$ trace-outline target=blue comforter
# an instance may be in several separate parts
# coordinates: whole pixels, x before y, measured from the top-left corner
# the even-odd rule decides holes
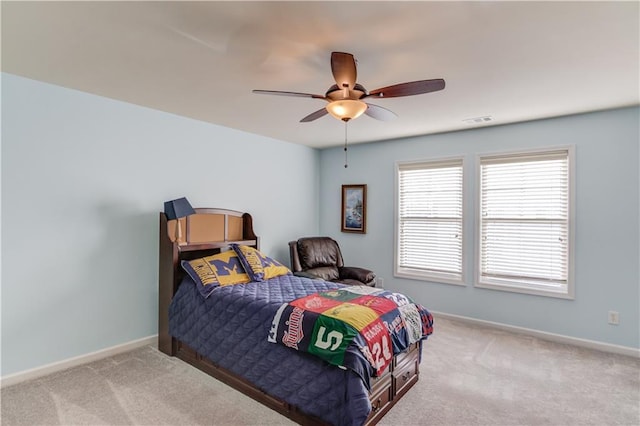
[[[217,288],[207,300],[198,293],[195,284],[189,277],[185,277],[170,306],[169,333],[222,367],[246,379],[256,387],[275,397],[296,406],[302,411],[335,425],[362,425],[367,418],[371,407],[365,382],[354,371],[337,368],[314,356],[268,342],[267,338],[274,314],[282,304],[307,295],[326,290],[338,288],[342,285],[324,281],[287,275],[260,282],[254,282]]]

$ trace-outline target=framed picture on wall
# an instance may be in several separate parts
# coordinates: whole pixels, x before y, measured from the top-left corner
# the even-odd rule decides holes
[[[358,184],[356,185],[342,185],[342,210],[341,231],[353,233],[366,233],[366,184]]]

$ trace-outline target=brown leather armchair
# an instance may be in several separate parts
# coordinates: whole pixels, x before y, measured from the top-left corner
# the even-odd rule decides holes
[[[344,266],[343,259],[340,249],[336,241],[328,237],[305,237],[297,240],[289,242],[291,266],[294,275],[301,276],[352,285],[362,285],[375,286],[375,274],[371,271],[364,268]]]

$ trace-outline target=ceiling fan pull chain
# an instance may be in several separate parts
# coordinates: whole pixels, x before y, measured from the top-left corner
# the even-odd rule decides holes
[[[344,167],[346,168],[348,167],[347,156],[347,127],[348,121],[344,121],[345,125],[345,141],[344,148],[345,162]]]

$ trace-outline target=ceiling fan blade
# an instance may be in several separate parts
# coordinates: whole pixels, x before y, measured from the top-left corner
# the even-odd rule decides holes
[[[356,83],[357,73],[355,60],[352,54],[340,52],[332,52],[331,57],[331,68],[333,76],[339,88],[349,87],[349,89],[353,89]]]
[[[325,96],[321,95],[304,93],[296,92],[283,91],[263,90],[259,90],[255,89],[251,91],[256,94],[260,94],[275,95],[283,96],[304,97],[318,99],[325,99]]]
[[[300,120],[300,122],[310,122],[322,117],[327,114],[328,114],[328,112],[326,108],[322,108],[322,109],[316,111],[312,113]]]
[[[390,121],[398,117],[394,112],[385,108],[381,107],[377,105],[369,104],[368,102],[367,106],[369,107],[365,110],[365,114],[375,119],[383,121]]]
[[[377,89],[371,91],[367,96],[371,97],[384,98],[408,96],[427,93],[442,90],[445,88],[445,81],[442,79],[433,79],[429,80],[423,80],[398,84]]]

